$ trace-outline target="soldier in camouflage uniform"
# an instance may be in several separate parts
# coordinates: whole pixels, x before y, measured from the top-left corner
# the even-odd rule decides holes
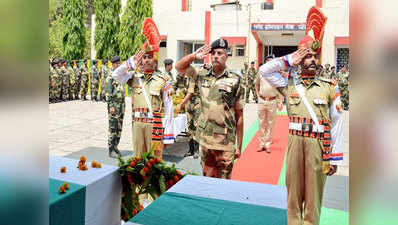
[[[248,64],[246,61],[244,64],[244,68],[241,69],[241,76],[242,80],[245,84],[246,81],[245,80],[247,75],[248,69]]]
[[[72,65],[73,61],[68,61],[68,65],[67,69],[69,74],[69,85],[70,83],[69,90],[69,100],[73,100],[75,99],[76,91],[76,75]]]
[[[180,83],[180,89],[184,88],[183,89],[186,95],[185,97],[178,107],[178,111],[184,109],[186,103],[188,102],[186,109],[187,119],[187,129],[189,144],[189,148],[188,152],[183,156],[185,157],[194,156],[195,159],[199,157],[199,144],[197,140],[195,140],[195,135],[197,124],[199,118],[200,112],[200,105],[199,88],[195,81],[191,78],[188,79],[184,76],[179,74],[177,77],[177,83]],[[188,84],[188,89],[186,88]]]
[[[111,76],[111,71],[108,66],[108,60],[104,58],[103,63],[101,66],[100,72],[101,78],[101,87],[100,100],[105,102],[106,100],[105,93],[106,81],[109,76]]]
[[[65,60],[61,60],[61,62],[62,66],[60,67],[59,72],[60,75],[62,80],[61,89],[62,101],[67,101],[69,98],[69,76],[70,76],[69,72],[66,67],[67,67],[67,61]]]
[[[330,64],[325,64],[325,68],[321,71],[319,75],[321,75],[319,76],[326,79],[330,79],[332,78],[331,75]]]
[[[165,59],[164,62],[165,70],[164,75],[167,77],[166,80],[170,80],[173,84],[175,82],[174,77],[171,71],[172,69],[173,60],[171,59]]]
[[[251,66],[248,71],[246,75],[246,103],[250,102],[249,101],[250,91],[252,92],[256,103],[258,103],[257,94],[255,90],[255,87],[254,82],[257,75],[257,71],[254,66],[255,66],[255,62],[253,60],[251,63]]]
[[[344,110],[348,110],[349,108],[349,74],[345,65],[341,68],[341,69],[339,73],[337,75],[338,83],[339,89],[340,87],[341,100]]]
[[[60,68],[62,67],[61,63],[61,59],[57,59],[56,62],[56,64],[54,68],[55,72],[54,77],[54,86],[55,98],[55,102],[57,102],[61,101],[62,97],[61,93],[62,81],[62,76],[60,74]]]
[[[73,67],[75,75],[76,82],[75,83],[75,99],[80,99],[79,95],[80,91],[81,77],[81,72],[79,68],[80,60],[76,60],[78,61],[74,61]]]
[[[97,66],[97,60],[94,60],[93,64],[91,68],[91,80],[90,78],[91,84],[91,100],[98,101],[98,97],[99,81],[99,74]]]
[[[140,58],[139,56],[131,57],[125,62],[120,65],[117,69],[113,71],[112,76],[114,79],[122,83],[126,83],[131,87],[132,97],[133,123],[133,148],[136,156],[142,156],[143,153],[153,150],[155,157],[162,159],[163,145],[163,138],[162,111],[169,112],[171,105],[164,104],[163,99],[164,96],[169,94],[169,92],[166,88],[166,80],[164,75],[156,71],[156,63],[158,59],[158,52],[154,51],[151,45],[141,50],[144,54]],[[140,65],[139,68],[135,69],[135,65]]]
[[[239,75],[232,72],[226,68],[228,42],[223,39],[218,39],[211,44],[211,46],[205,45],[200,48],[195,52],[182,58],[176,65],[176,69],[181,73],[193,79],[199,90],[201,111],[197,123],[197,128],[195,138],[200,144],[199,148],[203,175],[211,177],[230,179],[234,161],[234,159],[239,158],[241,153],[243,130],[244,86]],[[193,68],[190,64],[195,60],[203,59],[211,52],[212,67]]]
[[[172,87],[175,93],[178,93],[180,91],[185,95],[187,94],[188,82],[188,78],[183,75],[179,74],[177,74],[176,79],[172,84]]]
[[[300,41],[298,50],[293,53],[273,60],[260,67],[259,71],[262,76],[286,98],[287,112],[290,120],[289,125],[288,146],[286,158],[287,213],[287,225],[318,225],[321,213],[323,191],[327,176],[333,175],[337,170],[337,165],[341,165],[343,158],[343,120],[338,93],[338,88],[331,80],[320,77],[316,74],[321,51],[322,36],[326,19],[317,7],[312,7],[308,17],[307,24],[314,24],[315,33],[311,30],[306,31],[306,36]],[[295,68],[290,78],[282,75],[278,71],[290,68]],[[296,71],[300,65],[301,72]]]
[[[83,61],[85,62],[81,65],[80,69],[81,77],[80,89],[81,93],[81,99],[83,100],[87,100],[86,96],[88,91],[89,79],[88,65],[88,61],[86,60]]]
[[[124,114],[125,110],[125,96],[124,85],[114,80],[111,76],[106,76],[106,86],[104,87],[105,91],[106,100],[108,107],[109,128],[108,135],[108,139],[109,157],[121,157],[120,151],[118,150],[118,146],[120,139],[122,130]],[[112,65],[112,70],[116,69],[120,64],[120,56],[115,56],[111,59]]]
[[[55,94],[56,94],[55,90],[56,80],[56,73],[57,73],[54,67],[55,67],[56,63],[56,62],[55,58],[49,65],[49,99],[50,103],[54,103],[56,98]]]

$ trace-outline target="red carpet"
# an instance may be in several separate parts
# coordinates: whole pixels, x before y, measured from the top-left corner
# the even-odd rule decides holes
[[[273,143],[271,146],[271,153],[261,152],[257,152],[257,148],[259,147],[259,132],[257,131],[244,151],[241,157],[235,163],[232,174],[232,179],[235,180],[253,182],[271,184],[277,185],[283,165],[287,145],[288,125],[289,120],[287,116],[277,116],[274,130]]]

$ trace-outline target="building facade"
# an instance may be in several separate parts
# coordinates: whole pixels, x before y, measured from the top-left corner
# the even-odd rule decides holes
[[[320,7],[328,19],[323,40],[323,50],[322,63],[340,66],[348,63],[349,57],[349,0],[242,0],[238,1],[232,0],[174,0],[170,1],[158,0],[153,0],[153,18],[157,24],[162,37],[162,41],[159,56],[159,64],[162,69],[164,58],[170,58],[176,61],[188,54],[193,52],[205,43],[209,44],[214,40],[221,37],[227,39],[230,45],[228,64],[229,68],[240,71],[244,62],[255,61],[257,66],[261,63],[266,55],[271,54],[278,56],[293,52],[301,38],[304,37],[306,17],[309,9],[314,5]],[[206,59],[194,63],[201,64],[210,60]]]

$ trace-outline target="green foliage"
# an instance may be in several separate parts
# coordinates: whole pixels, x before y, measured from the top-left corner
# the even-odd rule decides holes
[[[94,0],[95,18],[95,24],[96,24],[94,37],[96,53],[96,58],[101,59],[109,59],[115,55],[119,54],[119,44],[118,37],[120,26],[120,19],[119,15],[121,12],[121,4],[120,0],[106,1],[108,0]]]
[[[119,37],[120,41],[120,57],[124,60],[133,55],[139,50],[146,39],[141,33],[141,29],[142,21],[147,17],[152,17],[153,12],[152,9],[152,0],[128,0],[126,6],[122,19]]]
[[[83,58],[84,53],[84,49],[86,46],[86,30],[84,24],[84,0],[64,0],[63,9],[63,13],[64,33],[62,41],[63,43],[63,58],[70,60]]]
[[[52,22],[50,27],[49,28],[49,57],[52,58],[57,57],[61,57],[63,54],[63,45],[62,41],[64,28],[64,24],[62,20],[63,19],[58,17],[53,21]]]

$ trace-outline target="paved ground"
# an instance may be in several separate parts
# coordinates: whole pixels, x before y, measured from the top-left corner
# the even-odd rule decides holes
[[[108,158],[107,141],[107,134],[108,124],[106,103],[101,102],[83,101],[78,100],[52,104],[49,105],[49,153],[52,155],[76,158],[83,154],[95,160],[108,164],[117,165],[117,160]],[[185,137],[178,137],[177,142],[164,150],[164,161],[171,163],[175,163],[177,167],[186,171],[195,172],[200,174],[200,168],[199,159],[193,159],[193,157],[184,158],[183,156],[188,147]],[[128,157],[132,155],[131,146],[132,146],[131,109],[130,98],[126,98],[126,111],[124,119],[122,137],[118,148],[122,151],[124,157]],[[349,134],[349,114],[345,111],[345,152],[344,164],[339,168],[338,175],[348,176],[349,156],[348,152]],[[252,123],[257,119],[256,104],[246,104],[244,111],[244,130],[247,130]]]

